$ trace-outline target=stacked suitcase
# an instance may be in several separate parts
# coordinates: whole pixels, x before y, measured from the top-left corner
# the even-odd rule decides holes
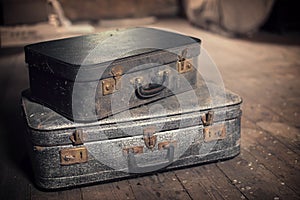
[[[213,84],[208,85],[197,73],[198,59],[200,52],[200,40],[174,33],[148,28],[136,28],[108,32],[92,35],[35,44],[25,47],[25,59],[29,66],[30,88],[22,93],[22,105],[29,136],[29,148],[37,186],[50,189],[74,186],[134,176],[147,173],[225,159],[233,157],[239,153],[240,141],[241,97],[229,91],[224,91]],[[210,91],[214,91],[213,98]]]

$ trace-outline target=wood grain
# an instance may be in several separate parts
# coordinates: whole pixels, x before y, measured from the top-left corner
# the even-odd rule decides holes
[[[130,184],[127,180],[123,180],[125,181],[122,181],[111,183],[96,185],[88,187],[85,187],[81,188],[82,195],[82,199],[105,199],[109,200],[130,199],[135,199]]]
[[[187,194],[185,190],[172,172],[164,172],[166,173],[157,174],[149,176],[137,178],[135,179],[130,179],[129,181],[132,187],[133,192],[137,200],[138,199],[172,199],[176,200],[186,199],[190,199],[189,195]]]
[[[245,197],[231,182],[215,164],[210,164],[202,166],[196,167],[175,171],[176,176],[192,198],[193,199],[239,199]]]

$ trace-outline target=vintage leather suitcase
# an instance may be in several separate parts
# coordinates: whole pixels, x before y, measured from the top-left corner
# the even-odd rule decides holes
[[[41,187],[50,189],[74,186],[117,179],[127,177],[133,177],[141,173],[149,173],[154,171],[165,170],[197,164],[221,160],[233,157],[240,153],[240,127],[241,113],[240,106],[242,101],[240,97],[232,92],[226,91],[224,95],[216,95],[212,98],[207,87],[202,86],[193,91],[189,91],[162,99],[156,102],[129,110],[93,123],[75,123],[46,107],[30,100],[30,90],[23,92],[22,103],[24,118],[28,127],[29,149],[34,170],[36,183]]]
[[[36,101],[47,106],[75,122],[88,121],[95,121],[116,113],[125,110],[192,89],[196,82],[196,76],[197,58],[200,53],[200,40],[198,39],[174,33],[148,28],[136,28],[130,29],[111,31],[93,35],[83,36],[34,44],[25,47],[25,59],[28,64],[32,97]]]

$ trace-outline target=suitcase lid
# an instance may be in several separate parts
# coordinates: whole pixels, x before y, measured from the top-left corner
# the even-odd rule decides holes
[[[44,42],[29,45],[25,46],[25,61],[29,66],[65,79],[73,81],[77,78],[77,81],[87,81],[103,79],[113,76],[111,72],[112,67],[119,65],[123,66],[123,73],[132,72],[143,69],[171,63],[177,61],[179,55],[184,54],[185,58],[191,58],[200,54],[200,39],[194,38],[171,32],[150,28],[133,28],[131,29],[109,31],[96,34]],[[142,62],[140,57],[146,58]],[[77,76],[79,69],[81,74]],[[152,65],[142,65],[150,63]],[[141,65],[142,68],[136,67]],[[102,75],[99,79],[99,74]]]
[[[242,101],[241,97],[229,91],[222,94],[222,90],[218,92],[215,88],[213,100],[207,87],[201,86],[194,91],[190,91],[162,99],[153,103],[125,111],[99,121],[90,123],[77,123],[71,121],[48,108],[30,100],[30,93],[28,89],[22,93],[22,105],[26,121],[28,126],[31,131],[35,131],[36,134],[32,134],[33,143],[52,145],[56,143],[71,143],[69,137],[75,130],[84,129],[91,135],[87,136],[85,142],[102,139],[103,135],[99,134],[99,130],[108,132],[105,137],[112,138],[122,137],[122,130],[117,130],[121,127],[126,127],[126,130],[134,131],[134,127],[139,128],[146,126],[156,126],[160,124],[165,126],[160,130],[165,130],[174,129],[172,123],[187,123],[183,126],[192,126],[204,124],[201,120],[201,117],[211,111],[215,112],[213,123],[236,117],[240,116],[240,105]],[[190,98],[194,96],[195,98]]]

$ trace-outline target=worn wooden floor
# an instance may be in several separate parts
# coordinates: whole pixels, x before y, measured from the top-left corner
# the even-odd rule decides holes
[[[67,190],[48,192],[38,190],[32,183],[32,174],[24,143],[24,129],[20,115],[19,102],[20,91],[28,87],[27,70],[24,63],[24,55],[21,49],[1,49],[0,62],[1,111],[0,130],[0,199],[123,199],[230,199],[300,199],[300,119],[300,54],[299,37],[292,37],[264,34],[248,39],[234,39],[226,38],[197,29],[182,20],[162,20],[152,26],[174,29],[187,34],[202,38],[204,47],[218,66],[223,78],[226,87],[239,94],[243,97],[242,137],[242,147],[241,154],[235,158],[224,162],[220,162],[162,173],[116,182],[89,186]]]

